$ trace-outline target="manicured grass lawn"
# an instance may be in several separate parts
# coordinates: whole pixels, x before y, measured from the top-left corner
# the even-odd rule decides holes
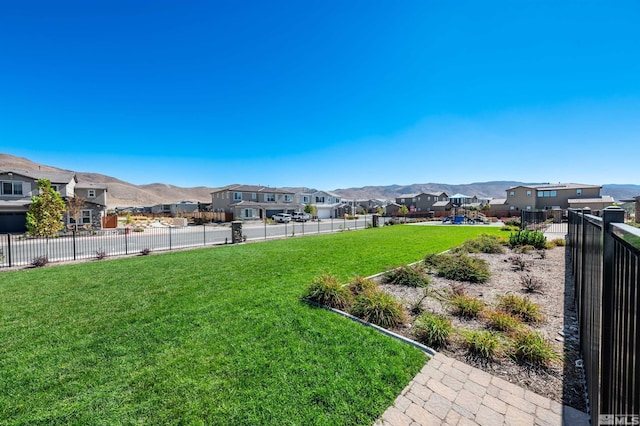
[[[311,278],[326,271],[346,280],[356,275],[368,275],[422,258],[427,252],[439,252],[483,232],[498,234],[497,228],[392,226],[384,228],[132,258],[0,273],[0,424],[176,424],[370,424],[381,414],[426,361],[424,353],[327,311],[309,306],[298,300]]]

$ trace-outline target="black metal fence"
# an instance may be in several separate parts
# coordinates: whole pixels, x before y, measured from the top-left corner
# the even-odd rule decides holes
[[[527,230],[556,233],[567,233],[567,218],[564,216],[562,211],[553,210],[531,211],[522,210],[520,215],[521,217],[521,230]]]
[[[61,233],[55,238],[33,238],[26,235],[0,234],[0,268],[31,265],[37,258],[46,257],[49,262],[69,261],[113,256],[137,254],[143,251],[163,251],[232,243],[231,226],[227,224],[222,226],[214,225],[202,225],[182,227],[171,227],[123,228],[95,231],[73,231]],[[263,222],[243,223],[242,235],[244,241],[300,236],[304,235],[366,229],[373,226],[372,216],[361,216],[355,219],[327,219],[309,222],[292,222],[284,224],[267,224]],[[378,223],[383,224],[382,217]]]
[[[576,287],[576,305],[579,319],[581,349],[584,357],[588,391],[592,419],[597,420],[600,415],[636,416],[640,414],[640,287],[639,282],[640,230],[624,224],[624,210],[615,207],[602,210],[602,217],[598,217],[575,210],[569,210],[568,221],[568,240],[570,251],[571,265]]]

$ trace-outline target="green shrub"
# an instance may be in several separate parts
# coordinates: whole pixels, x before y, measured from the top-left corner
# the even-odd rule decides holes
[[[364,292],[357,296],[354,301],[351,312],[354,315],[366,321],[386,328],[390,328],[398,326],[406,322],[407,318],[407,314],[400,303],[388,293],[376,288]]]
[[[465,345],[470,353],[487,361],[491,361],[498,355],[501,345],[499,336],[494,332],[483,330],[476,330],[465,333]]]
[[[565,239],[557,238],[552,240],[551,240],[548,245],[548,246],[550,245],[554,247],[559,247],[566,246],[566,241]]]
[[[517,360],[521,362],[527,362],[539,366],[547,366],[552,363],[561,359],[560,354],[554,350],[552,346],[540,333],[527,330],[522,330],[515,333],[512,340],[512,356]]]
[[[491,275],[488,263],[482,259],[469,256],[465,254],[457,253],[455,254],[445,254],[439,255],[436,268],[438,275],[448,279],[459,281],[466,281],[478,283],[486,282]]]
[[[48,257],[46,256],[38,256],[31,261],[31,266],[35,267],[36,268],[43,267],[49,263]]]
[[[453,329],[450,319],[443,315],[438,315],[428,312],[424,312],[419,316],[417,317],[414,326],[414,335],[418,341],[432,347],[436,348],[441,347],[446,345],[449,336]]]
[[[521,297],[512,293],[502,297],[498,305],[499,309],[512,315],[527,323],[535,323],[543,320],[543,315],[541,314],[539,305],[532,302],[526,297]]]
[[[508,313],[501,311],[491,311],[485,314],[487,322],[488,327],[494,330],[505,332],[511,332],[521,328],[523,325],[519,319],[515,317]]]
[[[426,255],[424,260],[423,261],[425,268],[429,270],[433,270],[433,269],[437,270],[440,260],[440,255],[436,253],[431,253]]]
[[[376,284],[372,281],[366,278],[360,276],[356,276],[349,282],[347,286],[351,293],[355,296],[365,291],[376,288]]]
[[[518,246],[513,248],[513,251],[516,253],[528,253],[537,249],[534,246],[530,245],[521,245],[523,246]],[[546,249],[546,244],[545,247]]]
[[[473,239],[465,241],[458,249],[464,251],[468,253],[490,253],[495,254],[505,252],[500,238],[496,236],[486,234],[482,234],[477,237]]]
[[[476,318],[479,314],[484,308],[484,303],[480,299],[463,294],[456,294],[450,299],[449,303],[454,309],[454,314],[466,318]]]
[[[537,249],[542,249],[546,248],[546,238],[543,233],[539,231],[535,231],[523,230],[511,234],[509,239],[509,243],[512,248],[522,246],[528,245],[532,246]]]
[[[412,287],[428,287],[430,283],[430,277],[423,274],[419,268],[405,265],[389,271],[385,273],[383,278],[386,283],[409,286]]]
[[[517,227],[519,230],[521,227],[521,223],[520,219],[510,219],[503,223],[507,226]]]
[[[501,231],[510,232],[516,232],[520,230],[520,227],[518,226],[503,225],[505,226],[501,227]]]
[[[343,310],[348,309],[351,305],[353,298],[350,289],[346,286],[342,286],[336,277],[328,274],[323,274],[313,279],[303,297],[310,300],[325,306]]]

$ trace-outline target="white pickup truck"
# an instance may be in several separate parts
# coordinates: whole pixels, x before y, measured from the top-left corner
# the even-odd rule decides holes
[[[305,222],[310,219],[310,216],[307,214],[303,212],[295,212],[291,215],[293,220],[299,222]]]

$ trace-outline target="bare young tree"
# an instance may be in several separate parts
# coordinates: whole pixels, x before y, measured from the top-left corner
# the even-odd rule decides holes
[[[81,197],[74,193],[74,196],[68,199],[66,208],[69,215],[74,221],[75,225],[75,230],[77,231],[82,212],[86,201],[83,197]]]

